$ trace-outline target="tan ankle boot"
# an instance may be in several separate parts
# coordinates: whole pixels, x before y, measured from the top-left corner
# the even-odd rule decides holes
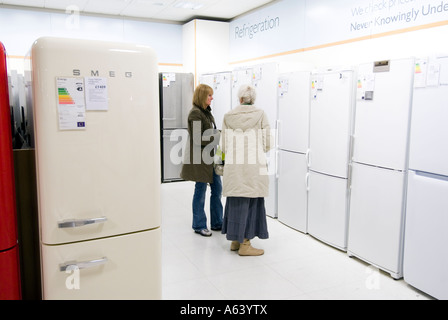
[[[245,239],[243,243],[240,244],[239,252],[238,252],[240,256],[259,256],[264,254],[264,250],[260,249],[253,248],[251,245],[249,240],[247,239]]]
[[[240,243],[237,241],[232,241],[230,248],[231,251],[238,251],[240,247]]]

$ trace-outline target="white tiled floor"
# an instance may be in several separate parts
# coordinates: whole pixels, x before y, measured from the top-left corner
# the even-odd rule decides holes
[[[189,182],[162,184],[162,268],[163,272],[162,287],[162,298],[168,300],[222,300],[227,299],[274,300],[345,299],[390,299],[423,300],[432,298],[412,287],[402,280],[394,280],[387,274],[355,258],[349,258],[346,253],[333,248],[309,236],[293,230],[274,219],[268,218],[270,240],[253,239],[254,247],[265,249],[265,255],[258,257],[240,257],[237,253],[229,251],[230,244],[220,232],[214,232],[212,237],[202,237],[194,233],[191,228],[192,215],[191,206],[194,184]],[[208,212],[208,192],[205,212]]]

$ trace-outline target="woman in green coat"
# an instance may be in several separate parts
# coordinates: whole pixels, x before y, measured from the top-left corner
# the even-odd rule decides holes
[[[195,232],[203,236],[211,236],[212,234],[207,227],[207,219],[204,208],[207,185],[208,183],[211,188],[210,209],[211,229],[217,231],[221,230],[222,226],[223,207],[221,202],[222,192],[222,186],[221,177],[216,174],[214,170],[214,161],[215,149],[219,141],[219,132],[216,128],[215,120],[211,112],[210,105],[213,99],[213,89],[209,86],[201,83],[195,90],[193,98],[193,106],[188,117],[188,126],[189,138],[183,166],[181,173],[181,178],[188,181],[192,181],[196,182],[192,204],[193,216],[193,220],[192,227]]]

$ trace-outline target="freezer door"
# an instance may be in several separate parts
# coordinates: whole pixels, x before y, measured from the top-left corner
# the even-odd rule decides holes
[[[161,228],[153,230],[127,235],[98,240],[94,240],[71,244],[52,246],[42,245],[42,269],[43,299],[48,300],[89,300],[93,299],[97,300],[152,299],[161,299]]]
[[[278,99],[278,116],[279,148],[295,152],[306,153],[308,149],[309,139],[309,124],[310,102],[310,72],[296,72],[294,73],[284,74],[279,77]]]
[[[430,295],[438,299],[448,300],[448,254],[446,248],[448,241],[448,177],[432,175],[411,171],[409,172],[405,238],[404,261],[404,278],[406,282]]]
[[[448,138],[448,110],[447,106],[448,96],[448,58],[440,58],[431,62],[428,68],[433,67],[438,68],[440,73],[438,83],[432,86],[418,87],[414,89],[410,144],[410,153],[409,168],[411,169],[433,173],[448,176],[448,149],[444,145]]]
[[[125,44],[70,39],[42,38],[35,42],[32,49],[33,82],[38,191],[41,240],[47,244],[56,244],[104,237],[160,227],[160,192],[161,170],[157,59],[154,51],[150,48]],[[77,129],[67,130],[63,125],[67,115],[61,111],[61,105],[65,101],[67,90],[79,105],[82,101],[82,91],[72,87],[72,81],[78,83],[101,79],[107,86],[107,110],[85,110],[79,107],[80,115],[85,117],[84,125]],[[86,90],[95,90],[91,86],[86,86]],[[57,85],[57,78],[64,80]],[[96,98],[106,98],[100,94]],[[60,86],[66,83],[67,89]]]
[[[347,178],[348,174],[348,162],[350,155],[350,143],[352,112],[353,94],[353,71],[343,71],[312,75],[312,89],[310,119],[310,169],[319,172],[343,178]]]
[[[406,169],[408,139],[412,94],[414,63],[414,59],[389,60],[390,71],[376,72],[374,63],[360,65],[358,72],[358,86],[372,93],[370,97],[366,98],[367,95],[363,95],[363,90],[358,88],[355,117],[353,161],[398,170]]]
[[[388,272],[395,278],[400,278],[402,274],[404,208],[405,172],[384,169],[353,163],[352,176],[348,249],[349,253]]]
[[[307,207],[308,199],[307,184],[308,170],[305,154],[294,153],[285,151],[279,151],[279,167],[278,190],[278,217],[279,221],[292,228],[307,234]]]
[[[348,215],[347,200],[347,179],[338,178],[310,171],[309,180],[308,217],[308,230],[309,234],[320,240],[341,250],[346,250],[347,244],[347,231]]]
[[[188,130],[184,129],[177,129],[175,130],[163,130],[163,161],[162,165],[163,169],[163,174],[162,181],[165,182],[177,181],[181,180],[180,174],[182,169],[182,163],[184,156],[188,139]]]

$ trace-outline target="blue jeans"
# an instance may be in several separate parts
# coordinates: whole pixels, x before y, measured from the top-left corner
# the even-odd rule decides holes
[[[222,227],[223,215],[223,208],[221,200],[222,194],[222,185],[221,178],[213,171],[213,183],[209,185],[211,188],[210,207],[211,229],[219,229]],[[199,231],[207,228],[207,219],[204,208],[205,206],[205,199],[207,188],[207,183],[196,182],[192,205],[193,211],[193,222],[192,227],[195,231]]]

